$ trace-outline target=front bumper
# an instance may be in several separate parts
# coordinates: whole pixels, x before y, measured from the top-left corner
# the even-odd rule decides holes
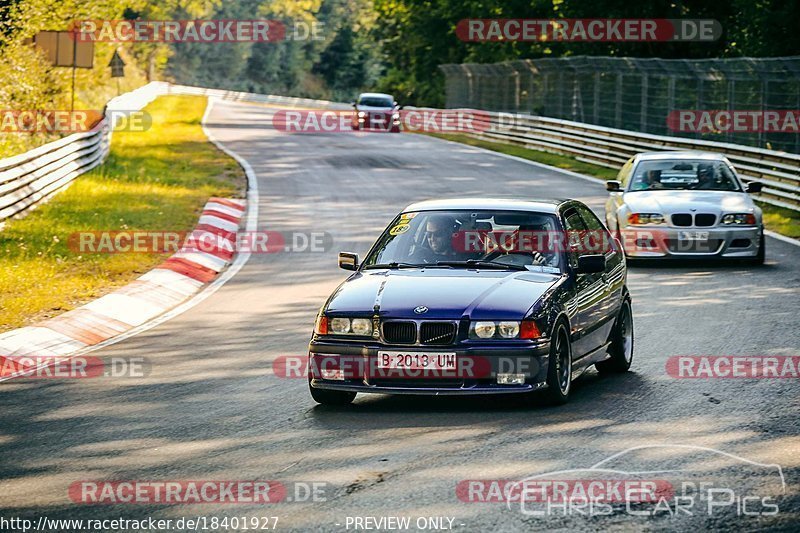
[[[745,258],[757,256],[763,229],[759,227],[716,227],[703,228],[665,228],[629,227],[622,230],[623,245],[627,257],[634,258]],[[708,234],[708,240],[686,240],[682,238],[686,233],[695,234],[699,232]]]
[[[313,388],[365,393],[439,395],[501,394],[529,392],[545,388],[550,347],[549,340],[545,340],[525,346],[400,346],[366,342],[312,340],[309,346],[309,384]],[[422,371],[412,372],[402,375],[377,368],[378,351],[423,352],[428,354],[445,353],[456,353],[457,370],[433,372]],[[501,385],[497,383],[497,373],[525,374],[525,382],[521,384]],[[342,371],[342,379],[323,379],[320,370],[324,368],[335,368],[338,362]]]

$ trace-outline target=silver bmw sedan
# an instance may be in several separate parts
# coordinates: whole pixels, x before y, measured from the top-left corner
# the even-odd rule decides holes
[[[726,157],[720,154],[686,151],[682,152],[655,152],[638,154],[626,162],[620,171],[617,180],[607,181],[607,189],[610,193],[605,209],[607,226],[621,242],[628,258],[739,258],[755,264],[763,264],[765,255],[762,213],[749,194],[761,191],[761,183],[753,181],[745,186]]]

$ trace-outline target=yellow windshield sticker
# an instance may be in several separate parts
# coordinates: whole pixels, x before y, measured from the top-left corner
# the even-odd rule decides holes
[[[392,228],[389,233],[393,236],[399,235],[409,230],[410,226],[406,223],[402,222]]]

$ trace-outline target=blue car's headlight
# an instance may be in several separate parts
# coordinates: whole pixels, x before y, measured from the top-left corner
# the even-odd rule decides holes
[[[370,336],[373,332],[371,319],[359,318],[335,317],[337,318],[329,318],[327,322],[327,334],[338,335]]]
[[[524,320],[522,321],[475,321],[471,323],[469,335],[471,339],[535,339],[541,336],[540,331],[533,320]]]

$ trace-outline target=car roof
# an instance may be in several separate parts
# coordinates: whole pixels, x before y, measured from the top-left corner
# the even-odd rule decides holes
[[[402,212],[409,212],[443,210],[501,210],[522,211],[554,214],[558,212],[558,206],[570,200],[564,199],[554,199],[546,198],[530,200],[522,200],[495,198],[455,198],[451,199],[430,200],[414,203],[405,208]]]
[[[698,159],[718,161],[722,161],[726,160],[725,156],[722,154],[708,152],[687,150],[685,151],[672,151],[650,152],[641,153],[636,155],[636,160],[667,160]]]
[[[393,100],[393,96],[389,94],[383,93],[373,93],[369,92],[371,93],[360,93],[359,95],[359,99],[363,98],[364,97],[384,97],[389,98]]]

